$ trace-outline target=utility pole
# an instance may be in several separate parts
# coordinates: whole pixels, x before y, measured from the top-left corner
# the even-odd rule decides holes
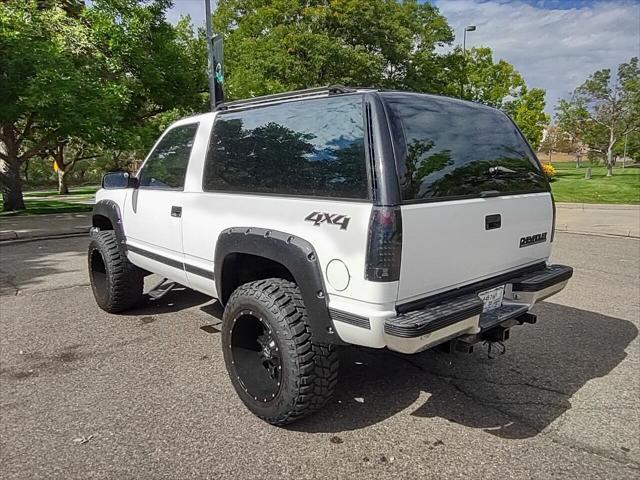
[[[206,18],[206,34],[207,42],[208,64],[208,75],[210,98],[210,107],[211,111],[214,111],[216,107],[215,88],[215,67],[214,63],[213,40],[212,23],[211,19],[212,15],[210,0],[204,0],[205,4]]]
[[[476,25],[469,25],[465,27],[463,35],[463,79],[461,80],[460,91],[460,98],[463,98],[464,94],[464,87],[466,83],[466,33],[469,31],[476,31]]]

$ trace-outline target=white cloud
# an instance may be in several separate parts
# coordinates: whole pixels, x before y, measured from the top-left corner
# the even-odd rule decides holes
[[[439,0],[436,5],[455,31],[461,44],[464,25],[477,25],[477,31],[467,33],[467,48],[475,46],[488,46],[493,50],[495,59],[502,58],[513,64],[523,76],[528,85],[547,89],[547,110],[550,114],[559,98],[566,97],[591,73],[602,68],[617,68],[618,64],[640,54],[640,3],[595,2],[590,5],[581,4],[579,8],[562,9],[542,8],[521,2],[484,1],[462,0],[451,1]]]

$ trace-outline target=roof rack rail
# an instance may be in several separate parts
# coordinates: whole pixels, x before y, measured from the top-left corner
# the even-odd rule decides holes
[[[351,88],[340,85],[333,85],[329,86],[319,87],[268,95],[228,102],[222,103],[217,106],[215,110],[225,110],[266,103],[271,102],[276,100],[302,98],[318,95],[324,93],[331,95],[334,94],[338,94],[351,93],[356,91],[356,89]]]

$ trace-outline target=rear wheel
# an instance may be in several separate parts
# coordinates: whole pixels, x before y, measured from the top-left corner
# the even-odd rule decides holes
[[[99,231],[92,235],[88,253],[88,265],[92,290],[97,303],[104,310],[110,313],[121,312],[132,308],[141,303],[143,295],[144,272],[130,262],[119,247],[117,238],[114,231]]]
[[[225,363],[234,387],[243,402],[257,416],[274,425],[284,425],[311,414],[323,406],[332,395],[337,381],[338,367],[338,357],[334,346],[312,343],[306,310],[299,290],[296,284],[286,280],[273,278],[242,285],[233,293],[227,304],[223,317],[222,335]]]

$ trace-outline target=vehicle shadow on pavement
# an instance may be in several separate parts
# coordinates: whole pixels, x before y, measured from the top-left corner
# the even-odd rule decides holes
[[[513,328],[505,356],[488,359],[486,347],[479,345],[472,354],[447,354],[432,350],[417,355],[401,355],[389,351],[349,347],[342,349],[340,377],[336,393],[328,406],[316,415],[293,424],[289,429],[308,432],[336,432],[359,429],[378,423],[404,410],[425,422],[437,417],[472,428],[482,429],[500,438],[521,439],[535,436],[571,407],[571,396],[590,380],[608,375],[626,356],[625,350],[638,334],[636,326],[628,321],[561,305],[543,302],[536,307],[539,324]]]
[[[170,313],[174,313],[201,305],[212,301],[211,297],[183,286],[179,284],[164,296],[156,300],[151,298],[145,294],[145,301],[137,308],[124,312],[123,315],[130,316],[137,316],[156,315]]]

